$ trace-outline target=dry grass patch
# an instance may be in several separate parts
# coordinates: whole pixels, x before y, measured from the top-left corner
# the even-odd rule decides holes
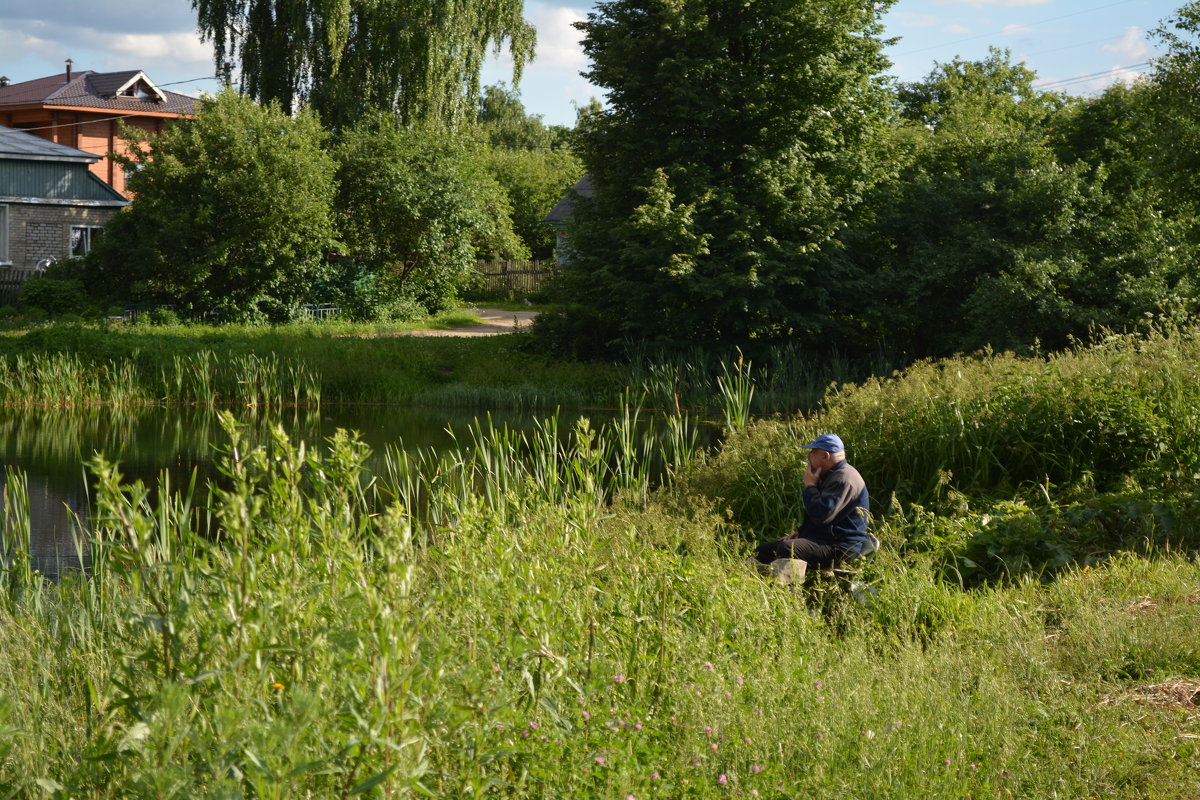
[[[1125,609],[1126,613],[1137,615],[1138,614],[1155,613],[1166,607],[1181,605],[1192,605],[1200,603],[1200,595],[1191,594],[1156,600],[1148,596],[1141,597]]]
[[[1188,679],[1176,679],[1167,682],[1148,684],[1140,684],[1118,695],[1109,695],[1102,700],[1102,706],[1124,701],[1138,703],[1158,708],[1179,708],[1200,713],[1200,680]]]

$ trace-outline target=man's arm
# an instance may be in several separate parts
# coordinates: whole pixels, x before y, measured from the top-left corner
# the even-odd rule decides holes
[[[803,492],[803,497],[807,520],[816,525],[827,525],[854,502],[862,488],[847,480],[845,470],[835,470],[826,474],[824,482],[819,486],[815,484],[808,484],[808,476],[806,471],[805,480],[806,486]]]

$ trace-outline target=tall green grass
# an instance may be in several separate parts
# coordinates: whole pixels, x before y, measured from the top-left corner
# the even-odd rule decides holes
[[[1200,502],[1200,340],[1195,330],[1139,338],[1121,336],[1040,359],[992,354],[921,363],[887,378],[833,386],[816,416],[761,422],[727,442],[722,455],[689,488],[726,506],[752,537],[790,528],[800,514],[805,453],[798,447],[819,432],[836,431],[846,441],[849,459],[869,481],[875,515],[891,519],[899,536],[891,545],[941,553],[964,579],[1060,568],[1100,558],[1114,550],[1196,546],[1200,539],[1196,512]]]
[[[190,326],[105,329],[80,325],[55,325],[0,339],[0,402],[12,405],[83,405],[151,402],[278,405],[325,403],[374,403],[501,408],[610,407],[621,388],[612,365],[551,362],[522,350],[520,336],[468,338],[411,338],[392,331],[376,334],[338,326],[222,327]]]
[[[541,431],[521,436],[484,420],[450,453],[391,457],[390,466],[372,475],[364,445],[342,432],[319,448],[275,434],[254,444],[231,418],[220,462],[226,478],[199,508],[193,486],[156,494],[98,457],[91,573],[50,582],[5,571],[0,606],[0,787],[13,796],[166,797],[502,797],[506,798],[791,797],[1195,797],[1200,790],[1200,707],[1188,692],[1200,689],[1200,564],[1192,552],[1109,552],[1106,559],[1064,565],[1052,581],[1028,570],[966,590],[945,571],[944,551],[907,545],[918,511],[927,524],[981,524],[974,505],[1002,495],[1003,484],[958,471],[923,495],[897,495],[875,522],[887,546],[862,574],[877,590],[868,602],[776,586],[742,565],[753,520],[784,516],[791,500],[768,468],[786,470],[796,438],[830,424],[867,456],[859,430],[906,431],[890,414],[920,416],[922,388],[893,383],[840,391],[816,420],[750,424],[713,455],[686,462],[688,436],[667,458],[671,477],[659,490],[647,486],[636,401],[609,427],[580,422],[565,438],[550,419]],[[1060,375],[1081,376],[1106,361],[1091,350],[1061,359]],[[1147,457],[1130,469],[1151,493],[1172,477]],[[1013,362],[1009,377],[1019,386],[1043,364]],[[1192,345],[1172,338],[1142,369]],[[1019,489],[1004,502],[1031,502]]]

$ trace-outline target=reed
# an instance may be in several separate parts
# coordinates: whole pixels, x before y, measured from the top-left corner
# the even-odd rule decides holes
[[[543,422],[532,434],[518,434],[484,417],[448,452],[392,450],[376,475],[362,443],[342,432],[321,448],[290,440],[277,426],[260,435],[225,415],[224,478],[200,507],[193,486],[156,494],[97,458],[92,573],[51,582],[32,576],[26,591],[0,594],[0,788],[15,796],[505,797],[518,798],[771,797],[1196,796],[1200,725],[1191,700],[1200,650],[1199,563],[1191,552],[1116,553],[1045,576],[1028,572],[966,590],[946,575],[938,550],[902,549],[918,526],[979,525],[969,475],[957,474],[923,510],[899,498],[875,523],[888,546],[863,573],[879,590],[865,605],[839,596],[825,602],[766,582],[743,566],[746,507],[768,516],[791,502],[769,470],[787,465],[796,437],[838,421],[854,446],[873,453],[853,434],[864,429],[902,432],[891,413],[920,424],[933,379],[954,382],[965,397],[986,397],[977,373],[956,378],[953,363],[876,387],[838,389],[816,421],[753,423],[725,438],[719,451],[687,463],[689,419],[676,414],[666,441],[652,437],[636,390],[612,424]],[[1149,397],[1189,398],[1185,371],[1168,380],[1150,374],[1165,359],[1183,371],[1188,359],[1152,343],[1109,363]],[[1084,351],[1057,366],[1061,380],[1084,381],[1105,359]],[[646,488],[646,468],[627,462],[657,449],[670,469],[658,488]],[[1015,392],[1041,364],[998,361],[1010,378],[992,386]],[[1152,459],[1135,464],[1131,477],[1147,486],[1162,464]],[[740,482],[738,505],[712,491],[725,477]],[[1093,451],[1064,440],[1065,460],[1097,457]],[[1092,407],[1060,392],[1054,396],[1073,410]],[[988,476],[994,464],[961,455]],[[750,476],[764,497],[750,501]]]

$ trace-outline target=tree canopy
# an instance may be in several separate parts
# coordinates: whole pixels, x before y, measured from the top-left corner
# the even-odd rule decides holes
[[[324,254],[332,247],[331,203],[334,197],[334,162],[324,147],[326,134],[313,114],[305,111],[289,116],[276,104],[260,105],[227,89],[215,97],[202,99],[195,118],[177,122],[150,140],[147,152],[133,146],[131,158],[118,158],[131,173],[128,185],[137,200],[113,219],[92,252],[92,281],[125,299],[176,304],[227,319],[287,319],[307,299],[314,281],[325,272]]]
[[[404,120],[453,122],[468,118],[479,89],[479,73],[487,52],[507,46],[512,52],[515,82],[534,51],[535,31],[522,17],[522,0],[191,0],[201,36],[213,42],[218,72],[228,75],[235,65],[239,71],[242,91],[259,101],[278,102],[289,112],[304,104],[316,109],[325,123],[337,129],[354,121],[366,110],[373,108],[396,112]]]
[[[628,336],[711,342],[777,337],[822,324],[829,311],[810,256],[828,242],[875,171],[871,142],[889,103],[879,76],[885,66],[878,20],[886,5],[866,0],[823,0],[811,3],[774,0],[613,0],[600,4],[580,26],[592,67],[586,77],[608,92],[608,109],[583,117],[577,139],[596,191],[594,200],[578,202],[567,278],[575,297],[596,311],[596,329],[609,338]]]

